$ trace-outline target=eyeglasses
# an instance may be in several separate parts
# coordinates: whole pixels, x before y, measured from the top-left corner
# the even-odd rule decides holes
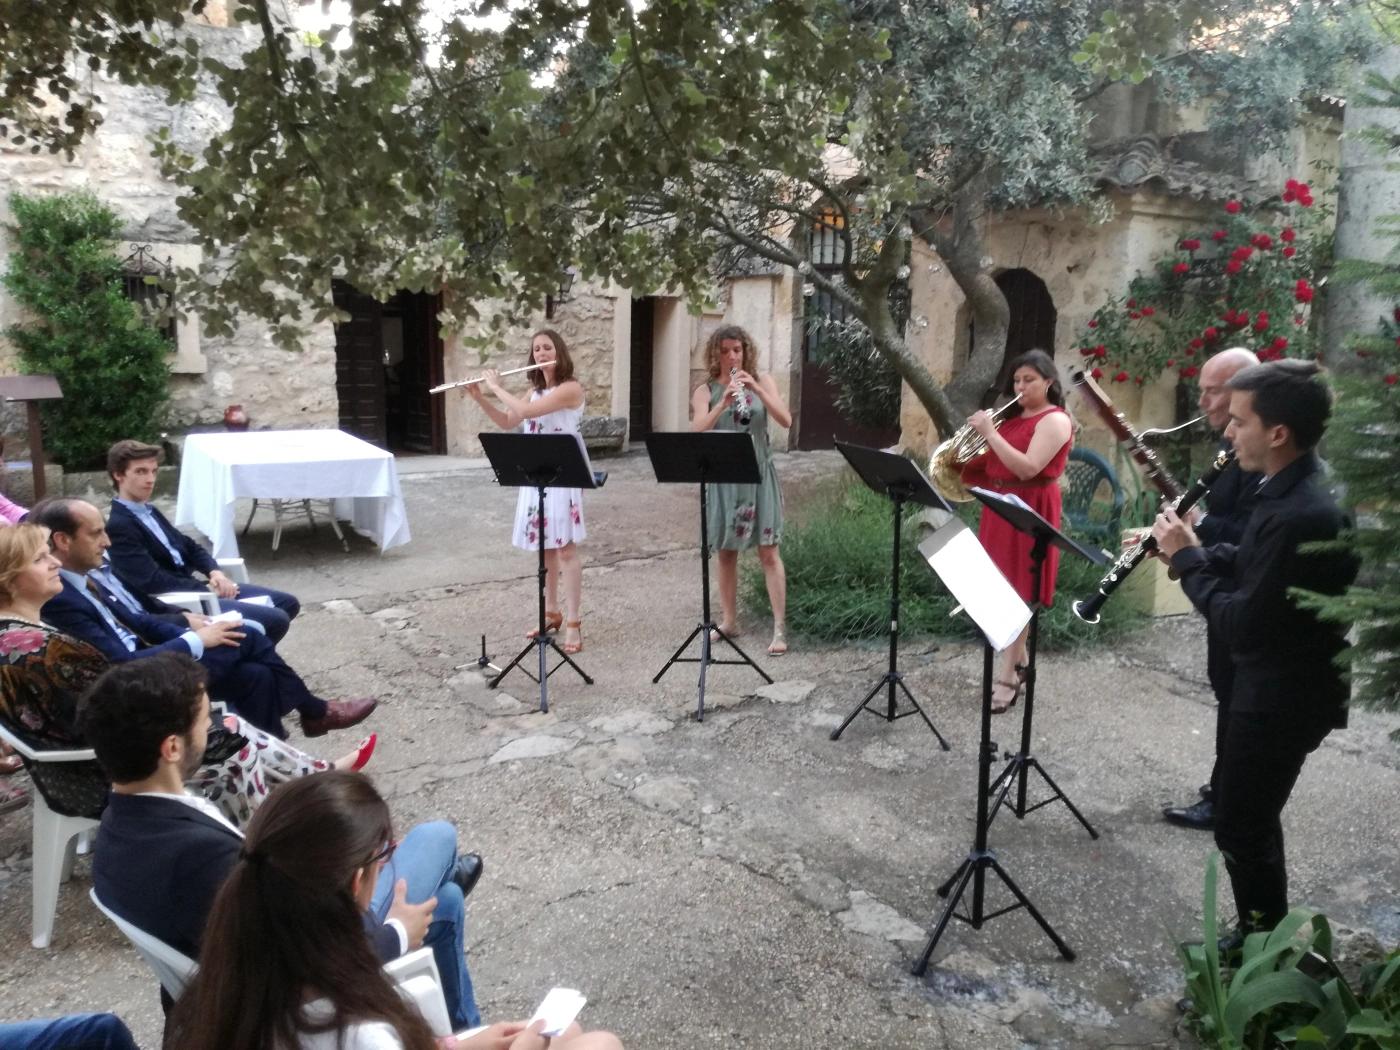
[[[370,858],[370,863],[383,862],[387,863],[396,850],[399,843],[397,840],[390,840],[384,845],[382,849]]]

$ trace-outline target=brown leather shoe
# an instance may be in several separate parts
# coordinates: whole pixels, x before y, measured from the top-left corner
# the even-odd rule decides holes
[[[376,709],[378,701],[373,698],[351,698],[328,701],[326,713],[321,718],[311,719],[302,716],[301,723],[303,734],[309,738],[319,737],[330,731],[353,727],[365,719]]]

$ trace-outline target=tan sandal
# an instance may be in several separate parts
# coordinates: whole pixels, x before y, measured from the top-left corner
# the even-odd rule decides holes
[[[566,632],[570,631],[577,632],[578,636],[578,642],[572,642],[567,641],[560,647],[565,654],[572,655],[582,652],[584,648],[581,631],[581,620],[574,620],[566,622]]]
[[[993,696],[990,710],[992,714],[999,714],[1008,712],[1015,706],[1022,692],[1023,683],[1018,681],[996,680],[994,684]],[[999,703],[995,691],[997,687],[1011,691],[1010,699]]]
[[[785,636],[785,625],[775,623],[773,637],[767,650],[768,654],[772,656],[780,656],[787,653],[788,647]]]
[[[546,633],[556,631],[563,625],[563,613],[560,611],[546,610],[545,615],[545,629]],[[530,630],[526,633],[525,638],[532,640],[538,637],[539,631],[537,627]]]
[[[724,638],[731,639],[741,637],[743,633],[741,628],[737,625],[731,627],[720,624],[710,631],[710,640],[712,644],[721,642],[721,633]]]

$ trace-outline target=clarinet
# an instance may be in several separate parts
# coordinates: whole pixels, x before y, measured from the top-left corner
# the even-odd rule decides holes
[[[1182,486],[1167,470],[1151,447],[1147,445],[1122,414],[1116,410],[1107,396],[1083,369],[1075,369],[1071,374],[1071,381],[1099,415],[1118,441],[1126,445],[1128,454],[1142,467],[1149,482],[1168,500],[1179,500],[1183,494]]]
[[[1123,552],[1100,582],[1096,593],[1086,600],[1075,601],[1071,607],[1078,618],[1089,624],[1098,624],[1101,607],[1139,564],[1157,549],[1155,537],[1149,534],[1137,544]],[[1210,488],[1235,459],[1234,449],[1221,449],[1208,469],[1172,505],[1178,516],[1188,510],[1207,494]]]
[[[736,397],[733,409],[734,420],[741,427],[748,427],[752,417],[752,407],[751,396],[745,387],[740,388],[744,391],[740,397]],[[737,382],[738,368],[730,368],[731,382]]]

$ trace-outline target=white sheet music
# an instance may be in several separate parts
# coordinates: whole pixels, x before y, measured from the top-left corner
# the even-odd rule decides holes
[[[919,545],[920,552],[949,591],[963,607],[964,611],[978,626],[996,651],[1000,652],[1011,645],[1031,619],[1031,610],[991,560],[974,533],[957,517],[951,519]]]

